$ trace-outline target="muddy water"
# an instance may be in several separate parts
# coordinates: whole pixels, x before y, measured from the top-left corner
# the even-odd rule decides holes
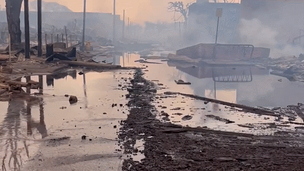
[[[291,104],[304,103],[304,84],[299,82],[292,82],[284,78],[276,76],[270,74],[269,70],[264,69],[252,66],[251,67],[237,66],[214,67],[203,65],[167,62],[159,60],[147,60],[150,62],[162,63],[160,64],[138,63],[133,62],[140,59],[139,55],[125,55],[125,57],[120,57],[115,61],[120,61],[120,64],[127,66],[147,66],[145,73],[146,78],[155,82],[159,87],[159,91],[154,103],[158,112],[164,112],[169,114],[169,118],[164,118],[162,114],[158,118],[181,125],[195,127],[199,126],[219,130],[251,133],[258,134],[272,134],[278,131],[294,131],[296,125],[282,125],[281,121],[289,121],[285,118],[278,122],[276,117],[272,117],[242,112],[226,106],[211,103],[205,104],[204,102],[180,96],[170,97],[163,96],[163,92],[172,91],[193,94],[200,96],[221,100],[229,102],[242,104],[254,107],[265,107],[269,108],[276,107],[285,107]],[[191,83],[191,85],[177,85],[174,81],[180,79]],[[222,120],[215,119],[216,116],[233,122],[228,124]],[[302,123],[303,119],[297,118],[296,121]],[[171,110],[178,107],[180,110]]]
[[[122,91],[118,84],[122,85],[126,84],[124,78],[132,77],[134,71],[120,71],[96,73],[97,72],[90,72],[83,75],[78,75],[78,72],[72,70],[66,74],[62,74],[51,76],[41,76],[40,80],[43,84],[43,89],[39,91],[32,91],[29,93],[38,95],[36,100],[14,99],[8,102],[0,102],[0,141],[1,145],[0,150],[0,156],[4,161],[4,167],[8,170],[14,170],[20,168],[23,170],[119,170],[121,167],[121,154],[117,140],[117,134],[121,120],[126,120],[128,109],[125,104],[128,102],[124,96],[128,92]],[[78,103],[71,105],[65,95],[74,95],[78,97]],[[32,76],[31,80],[40,81],[38,76]]]
[[[129,109],[125,106],[127,102],[124,96],[127,92],[117,85],[125,85],[125,78],[132,77],[133,71],[118,71],[97,73],[92,72],[81,75],[72,70],[65,74],[60,74],[52,76],[32,77],[31,80],[42,81],[43,90],[29,92],[37,95],[37,98],[29,100],[23,99],[14,99],[8,102],[0,102],[0,158],[4,160],[3,166],[8,170],[15,170],[19,168],[24,170],[120,170],[123,158],[116,139],[120,121],[126,119]],[[112,58],[97,57],[95,60],[127,66],[133,66],[148,67],[144,70],[146,79],[152,80],[160,87],[154,103],[157,109],[158,115],[162,111],[169,114],[169,118],[163,121],[195,127],[200,126],[205,126],[212,129],[261,134],[271,134],[279,130],[294,130],[294,125],[280,126],[273,127],[273,123],[277,125],[281,123],[274,120],[277,118],[241,112],[221,105],[204,102],[180,96],[172,97],[167,97],[162,94],[167,91],[173,91],[192,94],[237,103],[253,106],[276,107],[303,102],[304,92],[304,83],[291,82],[286,79],[270,75],[269,71],[253,67],[212,67],[189,64],[170,63],[159,60],[147,60],[161,64],[153,64],[134,62],[140,59],[139,55],[126,54],[125,56]],[[76,95],[80,101],[73,105],[69,105],[68,98],[64,95]],[[191,85],[177,85],[174,81],[180,79],[191,82]],[[235,122],[228,124],[211,116],[216,116]],[[256,125],[251,128],[240,127],[239,124],[248,124],[248,123]],[[139,149],[143,148],[144,142],[140,140],[136,143]],[[135,160],[140,161],[144,155],[132,156]],[[157,118],[164,120],[163,116],[159,115]],[[295,122],[304,122],[298,118]],[[171,110],[178,107],[181,109]]]
[[[221,66],[213,67],[205,65],[190,64],[175,62],[169,62],[158,60],[147,60],[150,62],[162,63],[158,64],[140,63],[135,61],[140,59],[140,56],[135,54],[125,54],[124,56],[113,58],[97,58],[97,61],[101,61],[105,60],[109,63],[119,64],[123,66],[148,66],[146,73],[146,77],[150,80],[157,80],[166,86],[171,91],[177,91],[187,93],[191,93],[197,95],[226,101],[236,103],[253,106],[270,107],[286,107],[284,106],[300,103],[304,103],[304,84],[300,82],[292,82],[285,78],[273,75],[271,75],[269,70],[252,66]],[[184,86],[176,85],[174,81],[180,79],[193,83],[190,86]]]

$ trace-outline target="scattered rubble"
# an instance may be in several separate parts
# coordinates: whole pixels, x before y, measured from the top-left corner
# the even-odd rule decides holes
[[[214,119],[219,121],[224,122],[227,124],[235,123],[236,122],[226,119],[222,118],[218,116],[212,115],[206,115],[206,117]]]
[[[181,85],[191,85],[191,83],[190,82],[186,82],[182,80],[175,80],[176,84]]]

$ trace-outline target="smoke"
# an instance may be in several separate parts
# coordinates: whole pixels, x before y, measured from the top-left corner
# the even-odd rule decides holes
[[[252,44],[257,47],[258,46],[269,48],[271,49],[271,52],[270,57],[275,58],[290,56],[297,56],[304,51],[302,47],[299,46],[301,45],[293,45],[286,42],[287,43],[282,43],[282,41],[278,41],[280,32],[276,29],[269,26],[265,25],[259,20],[255,18],[250,20],[241,19],[239,27],[239,31],[240,37],[242,43]]]
[[[244,1],[242,8],[244,14],[243,17],[246,18],[241,20],[239,30],[242,43],[247,43],[252,44],[255,46],[261,46],[271,48],[271,58],[277,58],[285,56],[297,56],[304,51],[302,47],[304,45],[298,37],[304,33],[303,31],[300,31],[304,28],[303,17],[304,14],[303,9],[304,5],[304,1],[291,0],[289,1],[278,0],[278,1],[273,0],[271,1]]]
[[[242,19],[241,19],[239,28],[240,37],[243,43],[254,44],[255,46],[270,47],[275,47],[277,43],[276,38],[276,37],[278,34],[279,33],[269,27],[265,26],[263,26],[261,22],[257,19],[248,20]]]
[[[152,22],[156,22],[160,21],[165,22],[173,21],[173,17],[174,13],[170,13],[167,9],[168,5],[168,2],[174,1],[176,0],[116,0],[116,8],[117,14],[122,16],[124,10],[126,10],[126,17],[129,17],[131,22],[142,24],[147,21]],[[94,12],[113,13],[113,0],[87,0],[87,12]],[[49,2],[56,2],[62,5],[66,6],[70,9],[75,12],[79,12],[83,11],[83,0],[43,0]],[[183,0],[184,4],[194,2],[194,0]],[[0,1],[0,5],[3,6],[4,2],[1,3],[1,0]]]

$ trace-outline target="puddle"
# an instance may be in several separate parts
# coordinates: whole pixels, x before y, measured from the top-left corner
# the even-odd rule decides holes
[[[147,60],[150,62],[156,62],[162,64],[142,64],[135,62],[140,59],[140,55],[130,54],[126,54],[125,57],[120,57],[119,64],[127,66],[147,66],[145,72],[145,76],[148,80],[152,80],[159,86],[158,95],[168,91],[179,92],[201,96],[233,103],[237,103],[254,107],[264,107],[271,108],[280,106],[285,107],[291,104],[303,103],[304,89],[304,84],[300,82],[292,82],[284,78],[276,76],[270,74],[269,70],[252,66],[220,66],[214,67],[203,65],[167,62],[160,60]],[[222,105],[211,103],[206,104],[202,101],[192,99],[180,96],[169,98],[158,96],[154,104],[160,113],[159,119],[166,121],[170,120],[170,122],[187,126],[196,127],[200,126],[218,130],[253,133],[256,134],[272,134],[277,131],[295,131],[296,124],[282,125],[281,122],[288,121],[288,118],[283,118],[279,123],[276,117],[262,116],[255,114],[245,113]],[[174,81],[180,79],[191,83],[191,85],[177,85]],[[220,118],[235,122],[227,124],[217,119]],[[255,127],[241,127],[245,124],[253,124]],[[303,123],[303,120],[297,117],[295,122]],[[177,111],[169,109],[179,107],[183,109]],[[162,111],[170,115],[166,117],[161,111]],[[274,129],[273,123],[277,125]]]
[[[116,153],[113,158],[105,159],[105,161],[113,163],[113,166],[120,162],[119,155],[117,151],[117,136],[120,126],[120,121],[126,119],[128,112],[127,101],[124,95],[128,92],[117,85],[127,85],[124,79],[133,76],[133,71],[115,71],[98,73],[96,72],[91,72],[80,75],[74,69],[66,73],[49,76],[33,76],[29,79],[41,82],[43,87],[41,90],[24,90],[32,94],[36,94],[36,98],[28,99],[23,99],[17,98],[7,102],[0,102],[0,144],[1,142],[0,155],[1,159],[4,159],[6,169],[20,169],[22,164],[25,167],[31,158],[35,159],[40,154],[52,161],[59,157],[67,158],[73,156],[81,155],[88,156],[89,159],[82,160],[90,162],[90,156],[102,155],[111,156]],[[60,142],[55,149],[47,143],[45,147],[43,144],[51,139],[59,139],[67,136],[67,140]],[[69,99],[66,95],[73,95],[78,97],[78,103],[70,106]],[[52,167],[45,163],[45,168]],[[87,139],[81,139],[84,135]],[[62,166],[59,170],[64,168],[66,166]],[[63,150],[65,153],[59,152]]]

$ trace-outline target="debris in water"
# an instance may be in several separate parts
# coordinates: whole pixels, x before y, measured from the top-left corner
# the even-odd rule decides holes
[[[76,96],[70,96],[69,100],[70,104],[74,104],[78,102],[78,100]]]
[[[189,115],[187,115],[183,117],[182,120],[184,121],[191,120],[193,117]]]
[[[66,109],[68,108],[63,106],[59,108],[61,109],[64,110],[62,109]]]
[[[206,115],[206,117],[207,117],[223,122],[227,123],[226,124],[234,123],[236,122],[226,119],[222,118],[218,116],[212,115]]]
[[[175,80],[176,84],[181,85],[191,85],[191,83],[190,82],[186,82],[182,80]]]

